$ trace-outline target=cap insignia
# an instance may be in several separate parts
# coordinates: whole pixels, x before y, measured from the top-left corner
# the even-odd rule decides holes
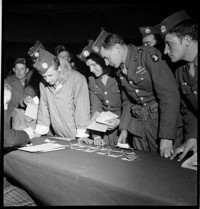
[[[94,45],[93,50],[98,53],[99,51],[99,47],[95,46]]]
[[[43,64],[42,62],[42,65],[43,69],[47,69],[48,68],[48,64],[44,62]]]
[[[37,51],[34,55],[35,57],[39,57],[39,53]]]
[[[157,62],[159,58],[158,57],[157,55],[152,55],[151,57],[154,62]]]
[[[164,26],[161,26],[161,32],[164,33],[165,33],[167,29],[166,26],[162,25]]]
[[[145,28],[145,33],[148,33],[146,34],[150,33],[150,29],[148,27],[146,30]]]
[[[90,54],[88,50],[85,50],[83,53],[84,58],[85,57],[88,57]]]

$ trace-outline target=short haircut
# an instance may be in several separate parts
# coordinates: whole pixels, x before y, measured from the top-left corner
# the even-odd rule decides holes
[[[116,44],[124,45],[125,43],[121,36],[117,34],[109,34],[105,39],[102,45],[103,48],[107,49],[115,45]]]
[[[182,38],[187,35],[191,37],[193,41],[198,39],[198,25],[194,19],[189,19],[184,21],[183,21],[172,28],[168,33],[174,33],[180,38]]]

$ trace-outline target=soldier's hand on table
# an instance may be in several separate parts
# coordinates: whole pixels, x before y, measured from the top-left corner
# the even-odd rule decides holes
[[[160,142],[160,155],[161,157],[165,157],[166,158],[171,157],[171,156],[173,152],[173,141],[168,139],[161,139]]]
[[[197,139],[195,138],[191,138],[189,139],[183,143],[180,147],[177,148],[173,154],[170,159],[174,159],[178,154],[183,153],[178,157],[178,161],[181,161],[186,155],[189,151],[193,151],[193,153],[196,153],[197,151]]]
[[[93,140],[90,139],[86,137],[80,137],[78,140],[79,143],[85,143],[90,145],[93,144]]]
[[[95,137],[94,138],[94,145],[99,146],[103,146],[105,143],[103,139],[99,136]]]

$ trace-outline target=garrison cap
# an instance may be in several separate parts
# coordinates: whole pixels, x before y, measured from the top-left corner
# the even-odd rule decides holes
[[[33,47],[30,48],[28,52],[29,56],[31,57],[34,62],[35,62],[35,61],[39,56],[39,50],[40,48],[45,49],[44,45],[39,41],[37,39]]]
[[[42,74],[46,73],[46,72],[50,66],[52,66],[55,56],[49,52],[41,48],[39,50],[39,56],[36,63],[33,66],[37,69],[40,74]]]
[[[175,26],[181,22],[188,19],[191,19],[185,11],[186,10],[182,10],[182,11],[177,12],[169,16],[163,20],[160,24],[160,33],[163,38],[164,38],[167,33]]]
[[[97,38],[92,46],[92,50],[97,53],[99,53],[100,49],[100,48],[108,35],[112,34],[107,32],[103,29]]]
[[[86,58],[91,54],[92,51],[93,53],[92,47],[94,43],[94,41],[92,40],[90,40],[87,46],[85,46],[81,53],[82,54],[78,54],[77,57],[82,61],[86,62]]]
[[[148,27],[140,27],[139,29],[142,36],[142,38],[143,38],[149,35],[153,35],[157,32],[156,31],[154,27],[146,26]]]
[[[14,62],[14,66],[19,63],[19,64],[23,64],[26,65],[26,59],[24,58],[17,58]]]

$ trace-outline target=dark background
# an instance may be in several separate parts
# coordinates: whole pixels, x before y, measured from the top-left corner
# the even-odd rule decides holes
[[[33,46],[36,40],[40,40],[49,52],[54,53],[54,49],[57,44],[63,44],[73,53],[78,70],[84,73],[88,70],[83,62],[82,64],[76,57],[91,38],[95,40],[100,32],[102,26],[107,32],[116,33],[122,36],[125,41],[137,45],[141,45],[141,36],[139,30],[139,26],[152,26],[160,23],[163,19],[172,14],[183,9],[192,17],[197,19],[197,5],[190,6],[190,1],[187,5],[182,3],[177,5],[168,2],[164,3],[161,0],[160,3],[153,2],[145,3],[138,3],[139,1],[135,3],[95,3],[85,2],[81,3],[65,1],[66,3],[58,1],[50,1],[46,2],[42,1],[17,1],[11,2],[7,0],[2,1],[2,61],[3,73],[2,77],[7,75],[10,70],[12,70],[14,60],[18,57],[25,57],[27,60],[31,68],[32,63],[27,54],[28,49]]]

